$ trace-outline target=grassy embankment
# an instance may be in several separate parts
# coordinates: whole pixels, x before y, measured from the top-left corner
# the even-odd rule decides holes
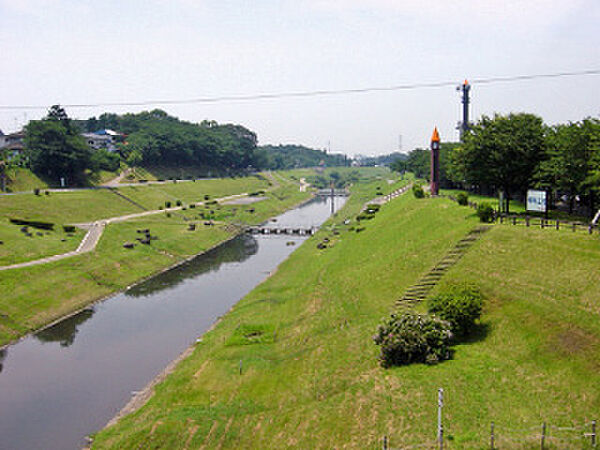
[[[84,233],[80,230],[76,231],[74,236],[69,236],[62,231],[61,225],[86,222],[140,212],[142,209],[110,191],[103,190],[82,190],[70,192],[54,192],[47,195],[22,194],[11,196],[0,196],[0,241],[4,241],[0,248],[0,266],[26,261],[73,250],[78,246]],[[119,188],[118,191],[147,209],[157,209],[168,201],[174,206],[177,199],[187,204],[204,200],[204,195],[219,197],[269,188],[267,181],[254,177],[226,179],[156,185],[147,185]],[[53,231],[45,232],[40,236],[33,230],[33,237],[28,237],[18,230],[22,227],[12,224],[7,220],[11,217],[25,219],[49,221],[56,224]]]
[[[248,206],[232,205],[211,205],[167,214],[163,213],[107,226],[97,248],[92,252],[50,263],[26,268],[0,271],[0,345],[6,343],[84,306],[94,300],[110,294],[175,263],[205,250],[232,236],[238,231],[230,223],[258,223],[283,211],[309,197],[310,193],[300,193],[296,183],[287,183],[266,194],[266,199]],[[90,220],[139,210],[132,205],[133,211],[129,209],[129,203],[105,191],[84,191],[39,198],[24,196],[1,198],[3,213],[12,213],[11,205],[29,217],[66,221]],[[187,195],[195,201],[201,200],[207,191],[215,197],[266,186],[265,180],[250,180],[212,181],[210,187],[201,183],[182,183],[167,187],[169,193],[185,199]],[[123,243],[141,236],[135,232],[141,228],[150,228],[152,235],[159,237],[150,246],[138,245],[133,249],[123,249]],[[38,240],[51,238],[46,236],[30,238],[18,236],[17,244],[6,242],[1,248],[8,263],[15,261],[11,248],[21,248],[29,238],[29,245],[39,245]],[[206,226],[198,213],[215,210],[215,226]],[[83,195],[79,209],[72,204],[73,195]],[[99,201],[94,194],[113,202],[113,196],[119,202],[106,204]],[[156,202],[158,198],[140,196],[141,201]],[[188,189],[197,185],[198,191],[194,196]],[[188,225],[197,224],[196,230],[188,231]],[[22,204],[16,200],[23,198]],[[253,207],[254,213],[248,212]],[[68,198],[60,200],[63,195]]]
[[[478,225],[472,211],[445,199],[416,200],[408,194],[385,206],[360,234],[346,229],[336,236],[327,226],[297,250],[276,273],[236,305],[162,384],[145,407],[95,436],[94,448],[268,448],[272,447],[329,448],[378,448],[383,435],[390,436],[392,447],[434,442],[436,434],[437,388],[445,387],[444,419],[448,448],[481,448],[488,445],[490,421],[496,421],[497,438],[503,447],[518,448],[518,442],[507,440],[509,427],[539,434],[541,421],[563,426],[576,425],[597,417],[600,393],[597,381],[600,334],[597,261],[600,256],[600,241],[589,236],[513,227],[493,227],[443,279],[444,283],[467,281],[480,285],[487,298],[480,334],[469,342],[455,346],[455,358],[435,366],[415,365],[384,370],[377,365],[378,350],[371,340],[379,320],[390,312],[397,298],[452,247],[471,228]],[[346,215],[354,215],[362,202],[355,196],[334,221],[339,224]],[[329,249],[316,250],[316,244],[327,235],[331,240]],[[242,330],[268,331],[260,336],[239,337]],[[530,441],[524,447],[529,448],[540,441]],[[550,435],[560,431],[548,428]]]

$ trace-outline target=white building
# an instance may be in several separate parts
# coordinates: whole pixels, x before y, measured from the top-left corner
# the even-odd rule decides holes
[[[103,148],[110,152],[114,152],[118,151],[116,143],[121,136],[120,134],[112,130],[104,129],[106,130],[101,130],[91,133],[83,133],[82,135],[90,147],[96,150]]]

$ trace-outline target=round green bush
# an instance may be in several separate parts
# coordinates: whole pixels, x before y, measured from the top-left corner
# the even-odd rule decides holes
[[[494,218],[494,210],[492,206],[488,203],[482,201],[477,207],[476,213],[479,218],[481,222],[488,223],[492,222]]]
[[[471,333],[475,329],[476,321],[481,317],[483,302],[483,296],[477,287],[468,285],[454,286],[432,297],[428,301],[428,311],[433,314],[450,323],[453,332],[458,336],[465,336]]]
[[[468,204],[468,194],[464,192],[459,192],[456,197],[458,205],[467,206]]]
[[[413,185],[412,190],[414,197],[419,199],[425,197],[425,193],[421,185]]]
[[[421,315],[411,312],[399,315],[393,314],[379,326],[377,333],[373,338],[374,342],[381,347],[379,360],[382,367],[387,367],[419,363],[433,364],[449,358],[450,354],[449,348],[452,335],[449,323],[431,315]]]

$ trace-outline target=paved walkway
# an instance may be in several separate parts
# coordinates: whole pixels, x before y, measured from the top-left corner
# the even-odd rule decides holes
[[[159,210],[152,210],[121,216],[104,219],[89,223],[76,224],[77,227],[88,230],[87,232],[76,250],[64,253],[25,262],[4,266],[0,266],[0,271],[4,270],[21,268],[26,267],[43,264],[67,258],[89,252],[94,250],[102,235],[106,225],[161,213],[181,210],[184,206],[180,206]],[[249,194],[242,193],[215,199],[220,202],[225,202],[245,197]],[[197,202],[196,205],[201,206],[205,202]]]

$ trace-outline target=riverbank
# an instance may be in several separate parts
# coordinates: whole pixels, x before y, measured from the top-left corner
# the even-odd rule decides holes
[[[0,345],[5,346],[34,331],[76,313],[90,305],[127,288],[135,283],[152,276],[230,239],[237,233],[235,224],[257,224],[311,197],[309,193],[301,193],[297,184],[292,181],[266,193],[267,198],[249,208],[232,205],[212,205],[208,208],[187,208],[181,211],[161,214],[109,225],[96,249],[92,252],[67,259],[36,266],[0,272],[0,283],[2,287],[0,298]],[[137,245],[133,250],[123,248],[122,243],[136,240],[136,230],[150,228],[153,235],[159,237],[149,245]],[[210,210],[214,212],[211,222],[215,225],[206,226],[198,214]],[[228,193],[234,186],[229,183],[224,188]],[[194,231],[189,230],[190,223],[197,224]],[[239,187],[247,187],[247,183],[239,183]]]
[[[489,423],[494,420],[505,446],[510,446],[505,430],[537,427],[543,420],[558,426],[581,426],[596,416],[600,390],[594,383],[600,347],[599,311],[596,293],[600,286],[595,265],[600,255],[600,243],[593,237],[496,226],[482,237],[444,278],[443,283],[476,282],[488,297],[479,336],[455,347],[454,359],[435,366],[415,365],[385,370],[377,365],[377,349],[371,339],[381,318],[387,316],[402,293],[428,271],[465,233],[479,223],[471,210],[442,198],[417,200],[408,194],[387,204],[357,233],[355,224],[342,225],[345,218],[353,218],[362,203],[351,197],[346,208],[286,260],[274,275],[243,298],[193,350],[163,382],[155,386],[155,394],[142,408],[95,435],[93,448],[128,448],[147,447],[190,448],[236,447],[267,448],[277,442],[280,447],[331,448],[339,447],[368,448],[379,446],[384,435],[389,437],[391,446],[430,444],[435,440],[436,389],[444,387],[446,394],[444,419],[448,448],[481,447],[489,436]],[[240,327],[273,332],[273,338],[239,344]],[[317,249],[318,242],[326,242],[325,248]],[[567,281],[577,279],[577,287]]]

